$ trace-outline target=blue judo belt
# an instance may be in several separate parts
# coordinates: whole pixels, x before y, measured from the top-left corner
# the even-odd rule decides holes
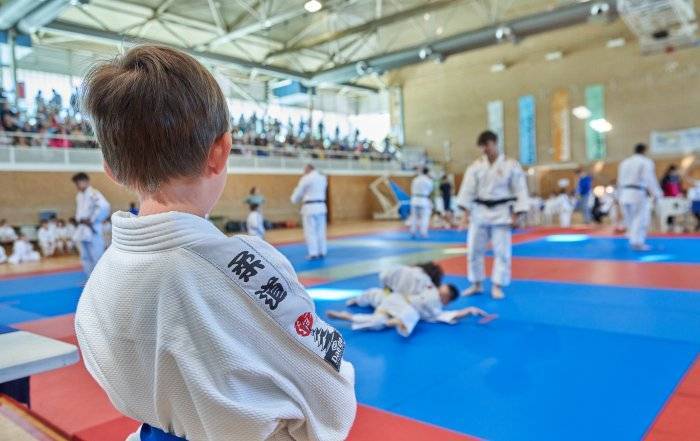
[[[148,425],[144,423],[141,427],[140,432],[140,441],[186,441],[186,439],[165,432],[157,428]]]

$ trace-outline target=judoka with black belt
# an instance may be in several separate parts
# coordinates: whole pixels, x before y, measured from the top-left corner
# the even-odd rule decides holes
[[[318,172],[312,164],[307,164],[304,170],[304,174],[301,178],[291,197],[291,202],[295,204],[302,203],[301,213],[305,240],[308,251],[307,259],[312,260],[324,258],[327,253],[326,235],[327,213],[326,196],[327,184],[327,180],[326,176]]]
[[[507,158],[499,152],[497,135],[489,130],[479,134],[477,144],[484,154],[467,168],[457,198],[458,206],[466,212],[465,219],[469,219],[468,242],[468,276],[471,286],[462,293],[466,296],[482,293],[485,276],[485,256],[489,240],[491,240],[494,257],[491,296],[495,299],[501,299],[505,296],[502,288],[510,284],[511,276],[511,238],[513,226],[517,224],[520,216],[528,211],[528,191],[524,172],[517,161]]]
[[[653,161],[645,156],[647,148],[646,144],[636,144],[635,149],[635,154],[621,161],[618,171],[618,180],[619,202],[621,206],[628,237],[631,248],[638,251],[644,251],[649,250],[649,246],[645,243],[650,221],[650,197],[657,199],[661,197],[662,193],[655,174],[655,165]]]

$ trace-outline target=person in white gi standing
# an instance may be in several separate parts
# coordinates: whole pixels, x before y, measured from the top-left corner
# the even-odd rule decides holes
[[[646,251],[651,249],[645,242],[649,227],[651,215],[649,197],[657,199],[661,197],[662,192],[659,186],[655,172],[655,165],[653,161],[645,156],[647,145],[639,143],[635,147],[635,153],[621,162],[618,169],[618,182],[619,202],[621,206],[630,246],[636,251]]]
[[[417,232],[425,239],[428,235],[428,228],[433,206],[431,196],[434,184],[429,175],[429,169],[425,166],[420,174],[413,179],[411,184],[410,217],[410,233],[414,239]]]
[[[76,197],[76,217],[78,224],[74,238],[78,248],[84,272],[89,276],[105,250],[103,235],[103,223],[110,215],[110,205],[101,193],[90,185],[90,180],[87,174],[81,172],[73,176],[72,180],[78,190]]]
[[[482,285],[485,278],[485,256],[489,239],[492,243],[494,256],[491,296],[495,299],[504,299],[503,287],[509,285],[511,278],[511,241],[512,227],[518,223],[518,217],[528,211],[529,201],[528,191],[524,173],[518,162],[507,158],[498,151],[498,136],[489,130],[479,134],[477,144],[484,154],[467,168],[457,198],[458,206],[466,212],[465,219],[469,219],[468,242],[468,276],[471,286],[462,294],[466,296],[482,292]]]
[[[311,260],[320,259],[324,258],[327,253],[326,233],[327,213],[326,196],[327,184],[327,180],[326,176],[318,172],[312,164],[307,164],[304,170],[304,174],[301,178],[293,192],[291,198],[291,202],[295,204],[302,203],[301,212],[304,234],[308,252],[307,258]]]

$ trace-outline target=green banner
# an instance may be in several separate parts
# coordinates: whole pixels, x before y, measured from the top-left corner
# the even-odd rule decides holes
[[[591,85],[586,87],[585,92],[585,103],[591,114],[586,123],[586,151],[588,160],[601,160],[606,158],[607,152],[606,138],[605,133],[599,132],[590,127],[590,121],[605,118],[605,110],[604,85]]]

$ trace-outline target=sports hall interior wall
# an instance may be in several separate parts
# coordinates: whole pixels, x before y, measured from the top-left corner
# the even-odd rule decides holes
[[[648,142],[651,130],[671,130],[699,126],[700,102],[697,96],[700,85],[700,47],[653,55],[642,55],[637,40],[620,20],[612,24],[591,23],[527,38],[516,44],[505,44],[449,57],[441,64],[432,61],[405,68],[388,75],[388,83],[402,86],[406,144],[425,147],[434,160],[447,163],[450,170],[459,174],[479,154],[475,146],[476,135],[487,127],[486,103],[495,99],[504,101],[504,117],[506,152],[510,157],[518,158],[518,97],[531,94],[536,98],[536,128],[538,164],[546,164],[554,162],[550,142],[550,100],[553,93],[561,88],[570,91],[570,108],[585,104],[584,94],[585,86],[602,83],[605,87],[605,117],[615,126],[607,136],[608,160],[618,160],[628,155],[636,142]],[[585,155],[585,122],[570,116],[572,156],[572,162],[587,163]],[[628,42],[623,48],[606,48],[606,41],[623,36]],[[545,62],[545,53],[562,50],[563,60]],[[509,67],[504,72],[490,73],[490,66],[501,61]]]
[[[0,172],[0,188],[4,189],[3,199],[0,205],[0,218],[5,218],[13,225],[37,223],[39,212],[43,210],[55,210],[60,217],[67,218],[74,215],[75,205],[75,188],[70,180],[72,172],[18,172]],[[264,210],[265,218],[271,221],[299,221],[299,207],[290,203],[290,194],[299,179],[298,175],[272,175],[230,174],[224,192],[219,202],[212,212],[213,216],[219,215],[232,219],[244,220],[249,211],[244,201],[251,187],[256,186],[266,199]],[[372,215],[379,207],[369,189],[369,183],[377,177],[371,176],[339,176],[331,175],[329,179],[329,216],[332,221],[346,221],[370,219]],[[90,173],[93,186],[101,191],[110,202],[114,211],[128,209],[130,202],[138,200],[134,194],[115,184],[103,173]],[[410,178],[394,177],[395,181],[407,191],[410,184]]]

